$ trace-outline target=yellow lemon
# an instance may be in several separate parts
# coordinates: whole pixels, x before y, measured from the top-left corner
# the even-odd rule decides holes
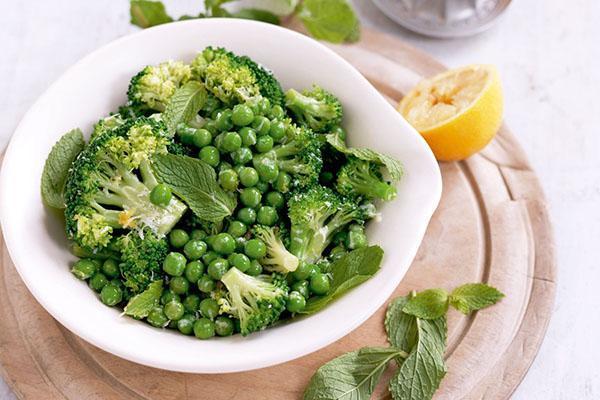
[[[432,78],[423,80],[401,100],[398,109],[408,121],[426,140],[438,160],[448,161],[465,159],[484,148],[492,139],[499,129],[502,120],[503,104],[502,89],[497,71],[492,65],[472,65],[447,71]]]

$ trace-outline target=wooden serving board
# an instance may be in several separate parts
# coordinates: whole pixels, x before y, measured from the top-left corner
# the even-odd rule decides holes
[[[515,137],[504,126],[495,140],[482,152],[465,161],[441,164],[444,186],[442,199],[411,268],[393,296],[404,295],[410,291],[433,287],[452,288],[466,282],[487,282],[506,293],[506,298],[496,306],[467,318],[451,310],[449,317],[448,373],[435,399],[507,399],[525,375],[541,344],[551,313],[555,290],[555,265],[553,237],[543,194],[538,181]],[[383,328],[384,306],[359,328],[335,343],[317,352],[285,364],[250,372],[220,375],[199,375],[168,372],[138,365],[113,356],[83,341],[56,322],[31,296],[15,270],[3,244],[0,253],[0,372],[20,399],[204,399],[217,400],[301,399],[303,390],[314,372],[320,365],[345,352],[365,346],[386,345],[386,337]],[[331,47],[352,63],[394,104],[422,77],[442,71],[444,67],[426,55],[389,36],[365,30],[360,44]],[[382,384],[374,399],[390,398]]]

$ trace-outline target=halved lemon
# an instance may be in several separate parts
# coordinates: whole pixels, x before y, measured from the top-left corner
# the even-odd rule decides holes
[[[470,65],[462,68],[450,70],[428,79],[423,80],[399,102],[398,110],[408,121],[426,140],[438,160],[448,161],[465,159],[484,148],[493,138],[499,129],[502,121],[503,103],[502,89],[497,71],[492,65]]]

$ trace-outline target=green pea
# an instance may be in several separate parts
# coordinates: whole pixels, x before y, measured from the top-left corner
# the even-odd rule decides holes
[[[204,240],[211,249],[213,244],[214,242],[215,237],[216,239],[216,235],[208,235]]]
[[[239,134],[242,140],[242,145],[245,147],[249,147],[255,145],[257,139],[256,132],[253,128],[245,127],[239,130]]]
[[[195,283],[200,279],[204,272],[204,265],[199,261],[192,261],[187,264],[185,270],[184,275],[190,282]]]
[[[116,260],[112,259],[106,259],[103,263],[101,268],[103,273],[109,278],[115,278],[119,276],[120,272],[118,264]]]
[[[267,118],[263,116],[256,116],[253,121],[252,123],[252,127],[256,132],[258,136],[264,136],[269,134],[270,130],[270,120]]]
[[[99,270],[102,266],[102,261],[98,259],[92,258],[91,257],[91,262],[95,264],[96,268],[96,270]]]
[[[201,301],[199,307],[200,314],[204,317],[213,320],[218,314],[219,310],[219,306],[216,300],[210,298],[206,298]]]
[[[220,172],[218,176],[218,181],[222,188],[228,191],[234,191],[238,188],[239,182],[237,173],[232,169],[228,169]]]
[[[181,248],[188,242],[190,238],[187,232],[182,229],[173,229],[169,234],[169,239],[171,246],[175,247],[176,248]]]
[[[228,233],[221,233],[216,236],[212,247],[217,253],[227,255],[233,253],[235,250],[235,241],[232,235]]]
[[[110,306],[114,306],[118,304],[122,301],[123,294],[122,289],[118,286],[111,283],[107,283],[101,290],[100,295],[101,300],[105,305]]]
[[[199,158],[203,161],[212,166],[215,167],[219,164],[220,158],[220,154],[217,148],[213,146],[205,146],[200,150],[199,154]]]
[[[271,108],[270,113],[271,118],[278,119],[280,119],[284,117],[285,116],[285,112],[281,106],[279,105],[275,105]]]
[[[147,322],[153,326],[160,328],[164,328],[168,324],[169,320],[164,312],[163,307],[158,306],[153,308],[150,312],[147,317]]]
[[[240,209],[237,214],[237,219],[246,224],[247,225],[253,225],[256,220],[256,211],[253,209],[249,207],[245,207]]]
[[[240,181],[244,187],[251,187],[256,185],[259,181],[259,177],[258,173],[254,168],[250,167],[245,167],[240,170],[239,175]]]
[[[208,120],[202,128],[208,130],[211,134],[212,135],[216,135],[218,131],[218,129],[214,120]]]
[[[206,129],[197,129],[193,135],[192,139],[193,145],[199,148],[202,148],[211,144],[212,140],[212,134]]]
[[[244,126],[248,125],[253,122],[254,114],[251,108],[243,104],[239,104],[234,106],[232,113],[232,121],[235,125],[240,126]]]
[[[226,131],[230,130],[233,126],[233,123],[231,119],[232,117],[232,111],[228,109],[227,109],[217,113],[215,120],[216,126],[218,130],[222,131]]]
[[[194,334],[197,338],[202,339],[208,339],[215,336],[215,326],[213,322],[209,319],[205,318],[201,318],[196,320],[193,327]]]
[[[197,284],[198,288],[199,291],[203,293],[209,293],[215,289],[215,281],[210,278],[211,277],[206,274],[199,279]]]
[[[191,295],[186,296],[182,303],[184,307],[187,312],[193,313],[198,310],[198,309],[200,302],[200,298],[198,295],[194,294],[189,294]]]
[[[266,195],[266,200],[267,204],[278,209],[282,208],[285,204],[285,199],[283,195],[279,192],[274,191],[270,192]]]
[[[189,282],[185,277],[181,276],[176,276],[171,279],[169,283],[169,288],[175,293],[179,295],[183,295],[187,293],[189,290]]]
[[[291,176],[287,173],[283,171],[280,171],[277,178],[273,184],[274,189],[282,193],[286,193],[290,191],[292,180]]]
[[[208,265],[210,262],[219,257],[219,255],[216,251],[210,250],[212,251],[208,251],[203,257],[202,255],[202,261],[204,265]]]
[[[210,263],[207,270],[208,274],[211,278],[215,280],[219,280],[225,274],[229,268],[229,262],[222,258],[217,258]]]
[[[223,151],[228,153],[233,152],[241,148],[242,142],[241,138],[237,132],[228,132],[224,134],[224,135],[220,144],[219,148]]]
[[[317,295],[324,295],[328,293],[330,288],[330,282],[329,277],[325,274],[320,273],[316,273],[310,278],[310,282],[309,287],[312,292]]]
[[[309,289],[309,284],[308,280],[302,280],[292,284],[291,289],[301,294],[303,297],[308,298],[310,294]]]
[[[98,272],[92,276],[89,281],[89,285],[94,291],[99,292],[103,289],[103,287],[109,283],[107,278],[102,272]]]
[[[163,262],[163,271],[172,276],[181,276],[184,272],[187,261],[184,255],[180,253],[176,252],[172,252],[168,254]]]
[[[243,236],[247,231],[247,227],[243,222],[239,221],[232,221],[229,225],[227,231],[230,235],[234,237],[234,238]]]
[[[269,134],[272,139],[277,142],[284,138],[286,135],[286,127],[284,122],[282,121],[272,121],[270,129]]]
[[[294,313],[302,311],[306,305],[306,299],[303,295],[296,291],[293,291],[289,293],[288,299],[286,303],[286,307],[288,311]]]
[[[267,252],[266,245],[261,240],[257,239],[252,239],[247,241],[244,251],[247,256],[254,259],[258,259],[262,258],[266,256],[266,250]]]
[[[184,123],[179,123],[177,126],[176,131],[182,143],[188,145],[192,145],[193,143],[193,138],[196,132],[196,129],[187,125]]]
[[[275,208],[270,206],[262,206],[258,209],[257,216],[257,223],[268,226],[274,226],[277,221],[279,216]]]
[[[229,263],[236,268],[242,272],[244,272],[248,270],[251,266],[251,261],[246,255],[238,253],[233,253],[228,259]]]
[[[172,192],[169,186],[161,183],[157,185],[151,190],[150,195],[150,201],[154,204],[160,206],[167,206],[170,202],[172,198]]]
[[[257,276],[261,274],[263,270],[262,266],[257,260],[253,260],[252,259],[250,268],[249,268],[244,272],[248,275],[253,276]]]
[[[330,257],[332,261],[338,260],[340,258],[347,252],[345,248],[342,246],[339,245],[331,249],[330,253]]]
[[[279,173],[279,169],[276,162],[275,158],[268,156],[255,156],[253,160],[253,164],[259,175],[261,181],[266,182],[271,182],[277,179]]]
[[[297,281],[300,281],[308,279],[313,271],[314,267],[316,267],[312,264],[302,262],[298,267],[292,274],[293,278]]]
[[[180,296],[172,291],[171,289],[167,288],[163,293],[161,296],[160,303],[164,305],[172,301],[176,301],[179,302],[181,301]]]
[[[207,251],[208,247],[204,241],[198,240],[189,240],[184,247],[184,252],[189,260],[197,260],[201,258]]]
[[[262,181],[259,181],[254,187],[259,190],[263,194],[268,192],[270,189],[270,184],[266,182]]]
[[[349,231],[347,237],[345,241],[345,245],[348,249],[352,250],[368,246],[368,240],[366,234],[362,231]]]
[[[271,105],[269,99],[262,97],[264,98],[260,98],[257,105],[259,110],[261,114],[265,114],[269,112],[271,107]]]
[[[169,320],[176,321],[182,318],[184,314],[185,310],[183,304],[179,302],[173,301],[170,302],[164,305],[164,313],[165,315]]]
[[[265,136],[260,136],[257,138],[257,142],[255,145],[255,149],[260,153],[265,153],[271,150],[272,149],[274,144],[273,139],[271,136],[263,135]]]
[[[177,321],[177,329],[182,333],[185,335],[191,335],[193,331],[193,326],[195,321],[195,317],[193,315],[189,314],[185,314],[182,318]]]
[[[241,236],[243,237],[239,237],[235,238],[236,244],[236,252],[243,252],[244,250],[246,241],[247,241],[245,237]]]
[[[207,233],[203,230],[199,229],[193,229],[190,236],[191,239],[200,240],[202,240],[206,238],[207,237]]]
[[[73,275],[75,275],[78,279],[83,280],[88,279],[94,275],[98,269],[97,264],[90,259],[81,259],[74,263],[71,271]]]
[[[214,325],[215,323],[215,331],[218,336],[229,336],[233,334],[234,330],[234,324],[231,318],[223,316],[218,316],[215,320]]]
[[[231,164],[228,162],[223,160],[222,159],[217,168],[218,171],[221,172],[228,170],[232,170],[233,168],[232,164]]]
[[[253,187],[245,188],[241,191],[240,196],[240,200],[245,206],[253,208],[257,207],[260,203],[262,198],[261,192],[257,189]]]
[[[237,165],[242,165],[246,164],[252,160],[253,156],[252,151],[247,147],[242,147],[237,150],[231,153],[230,155],[233,162]]]

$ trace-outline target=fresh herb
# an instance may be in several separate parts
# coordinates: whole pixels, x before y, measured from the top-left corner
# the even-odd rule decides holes
[[[370,149],[362,148],[351,148],[347,146],[338,134],[327,134],[326,137],[327,142],[337,150],[342,153],[352,155],[362,160],[378,163],[386,168],[392,180],[397,182],[402,176],[403,172],[403,168],[401,163],[393,158]]]
[[[207,97],[205,88],[200,82],[194,81],[190,81],[176,90],[166,107],[163,117],[169,135],[173,136],[179,123],[187,123],[195,117],[203,106]]]
[[[320,310],[328,304],[353,288],[359,285],[376,274],[379,269],[383,255],[383,250],[378,246],[372,246],[355,250],[346,254],[331,264],[329,272],[332,276],[330,289],[327,295],[320,297],[313,297],[308,300],[306,306],[300,313],[311,314]]]
[[[416,317],[429,320],[438,318],[446,314],[448,307],[448,293],[443,289],[430,289],[419,293],[409,300],[403,309],[404,313],[416,316]]]
[[[261,8],[243,8],[235,12],[230,12],[224,5],[238,0],[204,0],[204,11],[196,16],[190,15],[182,15],[178,20],[186,20],[196,18],[225,17],[251,19],[279,25],[281,21],[279,16],[288,17],[297,15],[311,35],[318,39],[335,43],[354,42],[360,39],[360,25],[359,20],[349,0],[305,0],[298,6],[299,0],[277,0],[263,1]],[[145,28],[173,21],[173,18],[168,15],[162,1],[138,0],[130,0],[131,23],[141,27]]]
[[[62,136],[59,140],[53,147],[46,160],[42,174],[41,185],[41,193],[43,202],[48,206],[59,209],[65,208],[64,190],[69,168],[79,153],[83,150],[85,143],[81,129],[73,129]]]
[[[304,400],[364,400],[369,399],[390,361],[395,360],[398,368],[390,380],[388,387],[393,400],[428,400],[432,398],[446,373],[444,354],[446,349],[447,327],[445,311],[434,318],[424,319],[407,313],[406,309],[415,309],[429,317],[439,314],[440,304],[445,303],[456,301],[463,301],[463,309],[476,310],[493,304],[504,296],[500,291],[484,284],[468,284],[457,288],[450,296],[442,289],[427,290],[418,294],[413,292],[409,296],[395,298],[388,306],[385,321],[385,328],[391,348],[374,348],[368,347],[342,355],[325,364],[316,371],[304,393]],[[434,302],[434,307],[428,306]],[[446,301],[440,301],[445,297]]]
[[[404,351],[394,348],[367,347],[357,351],[351,352],[338,357],[319,368],[312,378],[304,394],[304,400],[339,400],[343,399],[366,400],[370,398],[388,364],[392,360],[409,356]]]
[[[131,298],[124,309],[124,314],[131,316],[138,319],[147,317],[152,309],[157,305],[158,305],[163,291],[163,286],[162,279],[158,281],[155,281],[149,284],[146,290]]]
[[[169,154],[155,156],[153,160],[153,169],[160,180],[171,187],[174,193],[184,200],[198,218],[212,222],[217,222],[232,214],[237,204],[235,197],[231,196],[221,188],[217,181],[215,172],[212,167],[201,160],[185,156]]]

